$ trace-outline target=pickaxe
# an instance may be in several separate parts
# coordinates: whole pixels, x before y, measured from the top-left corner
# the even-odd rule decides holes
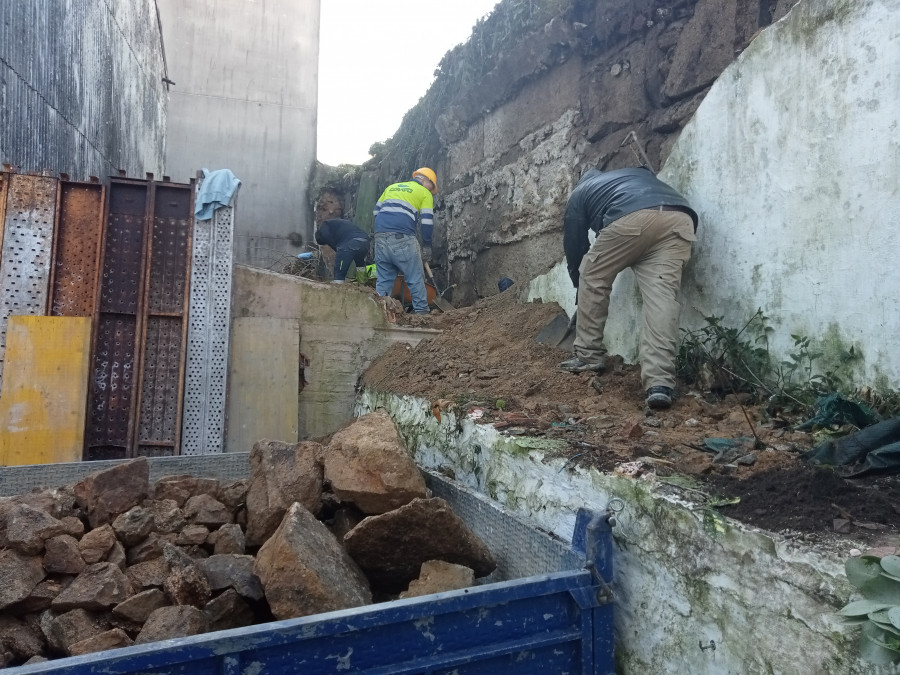
[[[655,174],[656,172],[648,157],[644,151],[642,146],[638,139],[635,131],[632,129],[619,146],[621,147],[630,146],[637,159],[645,166],[651,170]]]

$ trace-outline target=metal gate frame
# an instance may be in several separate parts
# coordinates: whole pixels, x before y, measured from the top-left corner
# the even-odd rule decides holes
[[[194,197],[194,180],[187,184],[164,182],[151,182],[149,231],[146,247],[146,263],[144,268],[139,339],[140,351],[136,392],[136,415],[130,456],[172,456],[180,453],[181,419],[184,390],[185,359],[190,295]]]
[[[131,458],[136,399],[134,392],[135,366],[140,363],[140,307],[145,266],[151,204],[151,181],[111,177],[106,202],[106,222],[101,245],[101,276],[97,288],[94,335],[92,339],[88,426],[85,436],[84,460]]]
[[[101,277],[97,286],[90,389],[90,406],[84,460],[132,458],[141,455],[174,455],[179,453],[190,286],[194,185],[153,180],[150,173],[147,179],[111,178],[106,201],[105,227],[101,247]]]

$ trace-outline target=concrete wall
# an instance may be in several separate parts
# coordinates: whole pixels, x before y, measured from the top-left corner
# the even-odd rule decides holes
[[[840,351],[853,346],[864,355],[855,372],[855,381],[889,389],[900,386],[900,358],[892,338],[900,329],[900,271],[894,258],[900,241],[897,219],[900,208],[900,46],[900,0],[803,0],[787,17],[760,34],[742,55],[719,78],[680,137],[660,176],[683,191],[700,212],[701,224],[692,260],[685,272],[683,325],[700,326],[707,315],[724,316],[726,325],[740,327],[761,307],[775,329],[770,344],[777,355],[793,349],[792,333],[810,337],[825,354],[822,367],[835,366]],[[612,350],[635,359],[639,304],[632,276],[626,272],[615,283],[607,338]],[[574,299],[571,286],[558,269],[532,284],[530,295],[559,300],[571,309]]]
[[[391,415],[419,466],[453,476],[459,482],[502,503],[505,507],[565,540],[570,539],[579,506],[603,511],[614,497],[623,501],[615,529],[614,575],[616,668],[618,674],[763,675],[852,675],[897,673],[893,667],[878,668],[857,658],[856,629],[841,626],[837,612],[855,592],[844,575],[843,558],[832,550],[819,550],[776,534],[750,529],[690,500],[690,493],[652,481],[631,479],[568,466],[551,439],[507,436],[495,429],[446,411],[438,423],[427,400],[368,391],[362,392],[356,412],[362,415],[382,406]],[[715,640],[716,650],[698,648]]]
[[[235,267],[232,307],[234,320],[252,318],[299,320],[300,352],[309,360],[302,372],[306,383],[299,395],[299,439],[316,438],[335,432],[352,420],[357,383],[363,371],[394,342],[414,344],[439,332],[434,330],[406,328],[389,323],[381,306],[376,303],[374,293],[368,289],[358,289],[352,284],[341,286],[313,282],[299,277],[269,272],[239,265]],[[229,373],[229,428],[234,417],[247,413],[231,405],[233,401],[248,395],[235,396],[233,378]],[[249,447],[234,447],[232,438],[226,438],[226,451],[249,451]],[[273,405],[297,405],[296,401],[273,401]],[[260,388],[256,396],[265,400],[270,393]],[[292,367],[300,368],[299,352]],[[278,440],[293,441],[298,439],[283,438]],[[276,373],[271,379],[280,379]]]
[[[73,179],[83,180],[92,175],[104,178],[120,169],[137,178],[148,172],[162,174],[166,125],[165,69],[154,0],[121,0],[99,2],[95,0],[33,0],[0,2],[0,162],[16,165],[22,171],[67,172]]]
[[[315,160],[318,70],[319,0],[270,0],[264,3],[245,0],[159,0],[170,76],[177,83],[171,87],[168,146],[165,171],[179,182],[191,178],[200,168],[230,168],[242,181],[239,224],[235,239],[237,261],[266,266],[281,251],[297,254],[301,235],[308,243],[313,232],[306,194]]]

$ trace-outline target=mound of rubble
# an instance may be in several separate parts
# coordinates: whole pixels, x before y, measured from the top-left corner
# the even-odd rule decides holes
[[[16,665],[354,607],[387,600],[467,587],[496,568],[490,551],[439,498],[431,498],[420,472],[408,455],[389,416],[373,412],[334,435],[327,446],[311,441],[294,444],[265,440],[256,443],[250,455],[250,478],[222,484],[218,480],[182,475],[164,477],[150,484],[148,461],[142,457],[90,475],[77,484],[0,499],[0,666]]]
[[[722,514],[754,526],[813,542],[835,542],[843,554],[859,546],[900,548],[900,475],[846,479],[802,459],[815,442],[810,432],[797,430],[791,420],[770,417],[762,407],[751,405],[744,394],[722,396],[679,381],[674,408],[663,411],[646,410],[639,366],[625,364],[620,357],[609,357],[607,372],[571,374],[556,367],[570,353],[536,341],[540,332],[562,309],[555,303],[519,302],[514,288],[444,314],[413,317],[414,325],[443,330],[413,347],[398,343],[374,361],[361,378],[365,389],[424,399],[438,420],[446,411],[501,430],[506,435],[553,439],[565,445],[558,453],[574,465],[667,485],[665,489],[718,506]]]

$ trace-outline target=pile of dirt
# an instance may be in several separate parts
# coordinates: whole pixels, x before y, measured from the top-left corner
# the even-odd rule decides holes
[[[722,514],[768,530],[798,533],[809,539],[836,537],[875,545],[900,546],[900,481],[897,476],[846,480],[825,469],[809,466],[801,457],[813,444],[811,436],[767,421],[761,410],[732,395],[721,399],[679,385],[677,401],[670,411],[646,411],[639,369],[614,358],[605,374],[570,374],[556,368],[567,352],[536,343],[537,333],[562,310],[554,303],[517,303],[514,288],[467,307],[442,314],[400,319],[405,323],[444,330],[442,334],[415,346],[396,345],[374,363],[363,376],[363,385],[376,390],[423,397],[431,402],[437,415],[450,408],[514,434],[536,435],[566,440],[564,455],[574,464],[635,477],[651,472],[664,481],[683,486],[688,478],[685,496],[709,495],[709,503],[718,503]]]

